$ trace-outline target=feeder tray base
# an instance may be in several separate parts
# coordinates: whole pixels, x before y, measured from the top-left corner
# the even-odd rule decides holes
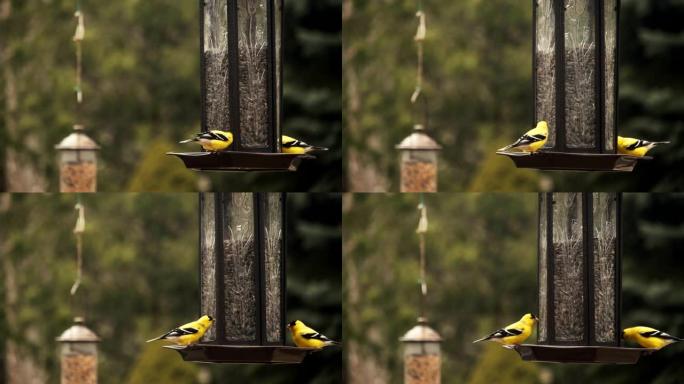
[[[587,363],[610,364],[633,364],[637,363],[641,356],[649,355],[655,351],[654,349],[601,346],[569,346],[522,344],[514,347],[523,360],[528,361],[563,363]]]
[[[239,364],[297,364],[302,362],[306,355],[316,350],[309,348],[301,348],[289,346],[226,346],[207,344],[197,344],[187,347],[165,346],[164,347],[178,351],[185,361],[208,363]]]
[[[232,171],[236,172],[255,171],[296,171],[302,160],[315,158],[314,156],[282,153],[265,153],[230,151],[225,151],[221,152],[188,152],[184,153],[170,152],[166,154],[176,156],[182,160],[187,168],[204,171]]]
[[[519,168],[532,168],[542,170],[590,171],[617,172],[631,172],[639,160],[649,160],[653,157],[637,157],[629,155],[617,154],[595,153],[570,153],[546,151],[539,151],[535,153],[519,152],[497,151],[497,154],[509,157],[515,164]]]

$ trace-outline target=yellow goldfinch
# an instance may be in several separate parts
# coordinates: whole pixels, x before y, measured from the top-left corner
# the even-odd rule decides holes
[[[523,316],[520,320],[496,331],[486,337],[473,341],[473,343],[489,340],[499,343],[508,348],[512,348],[512,346],[520,344],[526,340],[531,334],[534,327],[538,319],[535,315],[528,313]]]
[[[188,346],[197,343],[203,336],[208,329],[213,325],[214,320],[211,316],[205,315],[197,320],[183,325],[168,332],[156,338],[148,340],[147,343],[158,340],[168,340],[180,346]]]
[[[339,343],[330,339],[324,335],[308,327],[303,322],[296,320],[289,323],[288,328],[291,332],[294,343],[299,347],[320,349],[328,346],[340,344]]]
[[[226,149],[233,143],[233,135],[230,131],[213,130],[199,133],[193,138],[178,142],[182,144],[193,142],[199,142],[203,149],[210,152],[218,152]]]
[[[282,153],[297,154],[307,154],[314,151],[327,151],[329,148],[313,146],[306,143],[297,139],[287,136],[283,135],[281,138],[282,142]]]
[[[660,349],[668,345],[676,342],[683,341],[683,339],[676,337],[649,327],[641,326],[634,327],[623,329],[623,339],[638,343],[641,346],[645,348]]]
[[[661,144],[669,144],[669,141],[657,142],[652,142],[644,140],[632,138],[627,138],[618,136],[617,145],[618,151],[620,154],[633,155],[631,156],[641,157],[645,156],[648,151],[654,147]]]
[[[522,136],[515,142],[503,148],[499,149],[499,151],[506,151],[510,149],[515,149],[520,151],[533,153],[543,147],[547,140],[548,134],[548,125],[546,121],[539,121],[536,126],[536,127],[530,130]]]

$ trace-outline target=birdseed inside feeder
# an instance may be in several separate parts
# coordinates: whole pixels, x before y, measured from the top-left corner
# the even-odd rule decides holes
[[[420,124],[415,124],[413,132],[396,146],[400,153],[400,165],[401,169],[400,192],[437,192],[438,172],[438,154],[442,147],[425,132],[424,126]]]
[[[253,363],[276,364],[300,363],[311,349],[286,346],[286,278],[285,274],[286,246],[285,195],[280,193],[201,193],[200,198],[200,304],[202,315],[210,315],[215,319],[213,327],[208,330],[199,344],[178,350],[185,360],[215,363]]]
[[[62,333],[56,340],[60,343],[61,379],[61,384],[97,384],[97,367],[98,361],[97,344],[101,341],[95,333],[85,326],[83,317],[75,317],[73,325]]]
[[[650,353],[650,349],[622,347],[621,331],[621,195],[614,193],[542,193],[539,198],[539,250],[538,288],[539,308],[538,345],[523,344],[515,348],[524,360],[572,363],[600,363],[635,364],[642,355]]]
[[[74,125],[74,131],[55,146],[59,153],[60,181],[60,192],[97,192],[97,152],[100,147],[88,136],[83,132],[85,128],[81,125]]]
[[[441,345],[442,338],[437,332],[428,325],[427,319],[423,317],[419,317],[416,325],[400,338],[404,346],[404,384],[439,384],[441,381]]]
[[[545,147],[533,154],[517,152],[497,152],[512,159],[517,167],[552,170],[611,171],[631,171],[640,157],[617,154],[617,116],[619,21],[620,0],[533,0],[533,69],[535,121],[548,121],[549,133]]]
[[[313,156],[281,153],[282,119],[283,45],[283,0],[199,0],[200,14],[201,119],[201,131],[219,130],[232,132],[234,140],[229,148],[220,152],[172,152],[168,154],[181,158],[187,168],[211,171],[295,171],[302,160]]]

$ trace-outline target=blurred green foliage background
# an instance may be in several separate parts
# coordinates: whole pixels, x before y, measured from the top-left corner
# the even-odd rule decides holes
[[[284,132],[313,144],[330,147],[331,151],[321,154],[317,160],[304,162],[297,173],[236,174],[198,173],[185,169],[180,160],[164,155],[168,151],[189,149],[176,143],[200,130],[200,97],[198,1],[128,0],[105,2],[80,0],[85,13],[86,35],[83,45],[84,102],[81,112],[75,109],[75,49],[72,39],[76,25],[73,15],[77,0],[0,0],[0,116],[0,191],[54,191],[58,189],[58,171],[54,146],[71,131],[79,114],[89,133],[101,146],[98,184],[101,191],[192,191],[209,186],[213,190],[306,191],[341,191],[341,39],[340,0],[302,0],[285,2]]]
[[[85,314],[87,323],[101,338],[99,365],[99,383],[223,383],[227,382],[294,383],[340,383],[342,375],[342,352],[335,348],[310,355],[302,365],[203,365],[183,362],[176,352],[161,348],[162,343],[144,343],[149,339],[173,327],[198,317],[199,303],[197,194],[114,194],[100,193],[96,195],[82,195],[87,223],[84,238],[84,279],[72,308],[69,290],[75,278],[75,241],[72,231],[75,220],[76,195],[1,195],[0,282],[0,332],[3,336],[0,345],[0,381],[14,384],[59,383],[59,361],[56,337],[71,325],[74,315]],[[333,339],[341,339],[341,196],[326,194],[288,194],[287,320],[301,319]]]
[[[684,33],[684,3],[676,0],[623,0],[620,19],[621,46],[619,96],[620,102],[618,132],[624,136],[673,141],[671,145],[653,151],[654,160],[640,163],[632,174],[597,174],[519,170],[505,157],[495,155],[496,149],[515,140],[533,124],[532,53],[532,1],[461,0],[457,1],[423,1],[428,31],[425,43],[425,76],[424,91],[429,101],[431,135],[445,147],[440,156],[439,191],[527,191],[548,190],[680,191],[684,183],[684,103]],[[343,0],[343,108],[345,151],[345,189],[352,191],[398,191],[398,154],[393,147],[412,131],[413,120],[410,99],[416,80],[416,48],[413,38],[418,23],[415,16],[417,0],[389,0],[377,1]]]
[[[524,363],[517,354],[492,343],[471,344],[474,340],[517,320],[525,313],[537,311],[537,194],[529,193],[442,194],[424,196],[430,222],[426,242],[428,289],[426,313],[431,324],[443,337],[442,383],[493,383],[680,383],[684,370],[684,344],[673,345],[643,359],[634,366]],[[403,375],[403,349],[398,339],[415,324],[418,315],[419,293],[419,261],[417,227],[419,197],[415,194],[396,194],[354,195],[346,194],[343,203],[343,246],[345,366],[349,384],[401,382]],[[684,335],[684,265],[680,253],[684,246],[684,223],[680,213],[684,208],[684,194],[623,194],[623,291],[622,326],[648,325],[679,336]],[[536,340],[536,332],[530,340]]]

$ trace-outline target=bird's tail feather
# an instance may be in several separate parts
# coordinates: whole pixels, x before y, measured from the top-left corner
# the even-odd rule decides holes
[[[162,335],[158,337],[148,340],[145,342],[147,343],[163,339],[166,334]]]
[[[327,151],[330,150],[326,147],[311,146],[311,150],[316,151]]]
[[[192,138],[194,139],[189,139],[180,141],[179,143],[182,144],[188,143],[192,142],[197,141],[196,138]]]
[[[660,141],[656,142],[652,142],[653,145],[670,144],[670,141]]]
[[[472,342],[475,343],[488,340],[489,338],[489,336],[485,337],[484,337],[480,339],[478,339]]]
[[[506,151],[517,146],[520,143],[521,139],[519,139],[514,142],[504,147],[499,149],[498,151]]]

